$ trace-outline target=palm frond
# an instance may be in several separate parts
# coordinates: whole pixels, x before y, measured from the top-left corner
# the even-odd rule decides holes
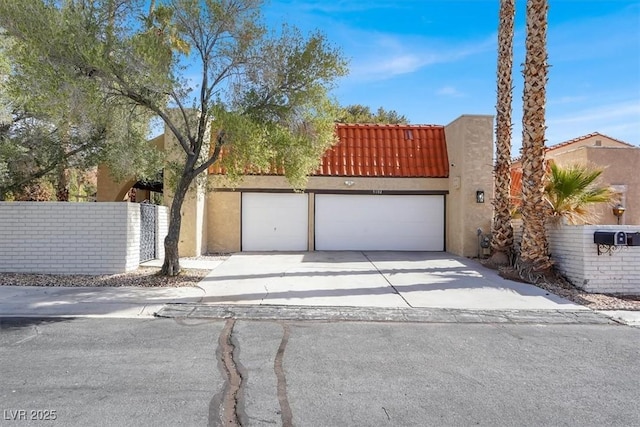
[[[574,224],[589,222],[595,219],[593,214],[589,207],[594,204],[599,203],[613,204],[616,194],[611,187],[597,187],[597,180],[604,170],[578,164],[561,167],[552,162],[550,166],[545,187],[545,197],[551,208],[551,216],[566,218],[569,223]]]

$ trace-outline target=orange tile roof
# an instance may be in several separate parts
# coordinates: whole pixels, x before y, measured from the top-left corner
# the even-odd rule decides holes
[[[390,125],[368,124],[337,124],[336,129],[339,142],[324,154],[320,168],[315,174],[319,176],[392,177],[448,177],[449,169],[444,127],[436,125]]]
[[[444,130],[444,126],[434,125],[392,125],[370,124],[336,124],[336,131],[339,142],[324,153],[319,169],[312,175],[319,176],[363,177],[418,177],[443,178],[449,176],[449,164]],[[224,170],[217,162],[209,168],[209,174],[225,174]],[[283,172],[279,170],[270,174],[279,175]]]
[[[510,198],[513,205],[517,206],[521,204],[520,200],[522,189],[522,177],[523,173],[521,168],[512,167],[510,171],[511,179]]]

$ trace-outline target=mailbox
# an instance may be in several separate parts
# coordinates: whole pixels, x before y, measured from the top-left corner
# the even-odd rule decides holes
[[[626,233],[627,235],[627,245],[630,246],[640,246],[640,232],[634,232],[632,233]]]
[[[601,245],[622,246],[627,246],[627,234],[622,231],[595,231],[594,234],[594,243]]]

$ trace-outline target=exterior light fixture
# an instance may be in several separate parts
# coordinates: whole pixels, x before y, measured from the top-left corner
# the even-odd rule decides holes
[[[485,195],[483,190],[479,190],[477,191],[476,192],[476,203],[484,203],[485,199]]]
[[[344,184],[349,187],[353,186],[355,183],[355,182],[351,180],[348,180],[344,181]]]
[[[626,209],[620,204],[616,205],[618,206],[613,207],[612,211],[613,211],[614,216],[618,217],[617,218],[617,222],[618,226],[620,223],[620,219],[624,213]]]

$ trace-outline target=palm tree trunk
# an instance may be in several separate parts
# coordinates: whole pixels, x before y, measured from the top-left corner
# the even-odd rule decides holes
[[[522,192],[523,201],[522,206],[523,234],[520,258],[518,269],[523,279],[531,281],[536,281],[551,269],[552,264],[548,252],[548,244],[545,227],[546,211],[544,197],[544,182],[545,128],[546,87],[548,70],[546,40],[547,36],[547,18],[548,4],[547,0],[527,0],[527,18],[526,53],[524,69],[522,165],[523,165]]]
[[[513,83],[512,75],[513,61],[513,44],[515,9],[515,0],[501,0],[499,16],[497,81],[496,128],[496,160],[494,168],[495,195],[494,204],[494,215],[492,227],[492,239],[491,243],[492,255],[488,264],[495,267],[508,265],[513,243],[513,231],[511,223],[510,200],[510,192],[511,180],[510,175],[512,124],[511,120]]]

